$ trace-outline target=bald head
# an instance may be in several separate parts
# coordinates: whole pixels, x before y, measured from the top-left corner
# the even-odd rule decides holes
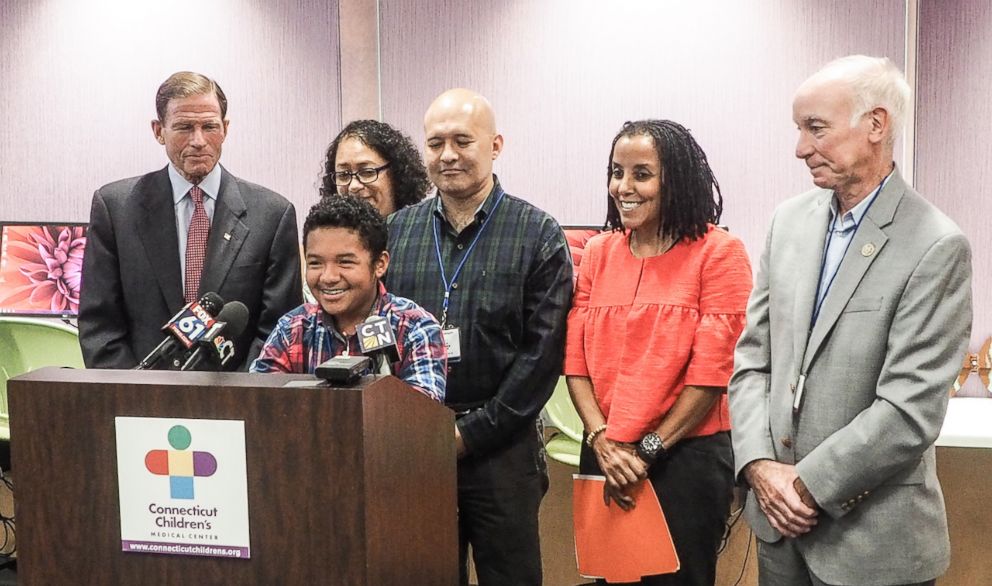
[[[435,99],[427,110],[424,120],[426,141],[425,156],[429,176],[442,198],[466,201],[483,201],[493,187],[492,167],[503,146],[503,138],[496,130],[494,110],[488,100],[476,92],[461,87],[444,92]]]
[[[432,103],[426,112],[424,121],[426,129],[432,120],[445,119],[462,116],[470,118],[482,129],[492,135],[496,134],[495,114],[489,101],[483,96],[471,90],[463,88],[454,88],[446,91],[439,95]]]

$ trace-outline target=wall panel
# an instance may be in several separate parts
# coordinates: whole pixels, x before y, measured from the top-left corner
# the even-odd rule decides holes
[[[448,87],[466,86],[480,91],[492,100],[507,145],[496,169],[508,191],[531,200],[566,224],[601,223],[605,216],[605,171],[611,138],[625,120],[646,117],[672,118],[690,128],[708,154],[726,199],[724,222],[743,237],[753,258],[760,254],[772,209],[782,200],[812,186],[804,165],[793,157],[795,133],[791,118],[791,98],[798,84],[828,59],[856,52],[887,55],[903,64],[905,25],[903,0],[817,2],[812,0],[667,2],[570,0],[461,2],[457,0],[380,0],[383,120],[396,124],[422,143],[422,116],[433,97]]]
[[[971,351],[977,352],[982,341],[992,333],[992,200],[987,193],[992,182],[992,142],[988,139],[992,124],[992,40],[992,4],[984,0],[921,0],[918,67],[919,83],[917,118],[917,188],[953,219],[967,235],[972,245],[974,274],[973,287],[975,317],[973,323]],[[961,395],[986,395],[974,375]]]
[[[165,166],[165,151],[153,139],[149,122],[154,116],[154,94],[159,84],[173,72],[189,68],[216,78],[228,96],[231,125],[221,162],[234,174],[277,190],[296,203],[301,216],[315,199],[322,152],[340,125],[337,4],[318,0],[175,0],[168,3],[134,2],[123,0],[51,0],[31,2],[0,0],[0,155],[0,220],[87,220],[92,191],[108,182]]]

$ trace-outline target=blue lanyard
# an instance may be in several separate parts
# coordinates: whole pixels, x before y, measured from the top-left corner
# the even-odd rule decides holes
[[[495,214],[506,193],[502,191],[492,208],[453,273],[450,282],[446,277],[440,244],[440,229],[437,215],[433,215],[433,231],[437,262],[441,273],[441,278],[445,288],[440,321],[441,328],[445,328],[448,308],[450,303],[450,294],[469,256],[478,242],[482,234]]]
[[[877,198],[891,174],[891,173],[884,178],[871,196],[866,208],[860,219],[855,224],[854,231],[847,243],[840,262],[838,263],[828,281],[822,299],[820,295],[820,288],[822,283],[833,233],[836,226],[837,218],[842,214],[838,211],[834,216],[827,234],[818,277],[814,311],[811,318],[810,329],[814,326],[823,304],[827,298],[830,290],[846,255],[857,234],[860,225]]]

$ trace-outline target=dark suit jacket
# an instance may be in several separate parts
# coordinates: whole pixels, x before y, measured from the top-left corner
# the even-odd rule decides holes
[[[164,338],[161,328],[184,304],[173,195],[167,167],[146,175],[114,182],[97,190],[93,198],[82,273],[79,324],[80,343],[87,368],[132,368]],[[199,292],[216,292],[227,302],[238,300],[247,306],[250,316],[245,332],[235,340],[236,354],[227,367],[236,370],[255,357],[280,316],[302,303],[298,234],[294,206],[283,197],[263,187],[238,179],[222,168],[220,191],[216,201]]]

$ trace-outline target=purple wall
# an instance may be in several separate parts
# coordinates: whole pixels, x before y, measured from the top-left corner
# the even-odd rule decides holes
[[[155,142],[149,124],[154,115],[154,94],[159,84],[173,72],[187,68],[216,78],[229,98],[230,129],[221,161],[232,173],[274,189],[294,201],[301,216],[315,199],[322,152],[340,126],[337,4],[318,0],[176,0],[166,3],[51,0],[28,2],[0,1],[0,220],[87,220],[92,191],[108,182],[163,167],[167,161],[163,148]]]
[[[231,126],[222,161],[232,172],[280,191],[296,203],[301,218],[315,198],[323,149],[342,125],[341,112],[375,112],[376,89],[381,93],[383,117],[422,141],[422,114],[433,97],[450,86],[472,86],[492,99],[507,147],[496,167],[509,191],[527,198],[554,214],[563,224],[596,224],[604,219],[605,166],[611,137],[625,119],[667,117],[689,126],[709,156],[727,200],[724,222],[743,238],[753,259],[760,255],[771,211],[780,201],[811,186],[803,164],[793,157],[795,134],[789,111],[794,87],[830,58],[854,52],[889,56],[902,66],[907,33],[904,0],[742,0],[735,2],[657,2],[570,0],[464,2],[459,0],[379,1],[379,87],[375,87],[376,35],[351,35],[344,55],[339,49],[339,26],[373,31],[375,0],[346,0],[339,19],[338,3],[315,0],[176,0],[164,6],[142,2],[46,0],[0,3],[0,220],[86,220],[92,191],[106,182],[160,168],[167,159],[149,130],[155,87],[172,71],[191,68],[218,78],[229,95]],[[976,314],[972,350],[992,332],[992,254],[987,233],[992,203],[981,191],[992,178],[992,146],[982,130],[992,128],[992,7],[984,0],[920,0],[916,185],[965,229],[974,247]],[[355,71],[373,73],[341,77],[341,62]]]
[[[873,1],[753,0],[730,2],[649,2],[573,0],[463,2],[458,0],[380,0],[383,119],[403,128],[422,144],[422,116],[433,97],[448,87],[467,86],[481,92],[492,100],[507,145],[495,168],[508,191],[526,198],[554,215],[563,224],[601,224],[605,215],[605,171],[611,138],[625,120],[648,117],[670,118],[689,126],[709,157],[726,200],[724,222],[743,238],[754,260],[761,252],[772,209],[781,201],[812,186],[804,165],[793,156],[796,133],[791,118],[792,94],[801,81],[829,59],[855,52],[886,55],[902,66],[905,40],[905,8],[903,0]]]
[[[984,0],[923,0],[920,4],[920,28],[919,32],[916,185],[921,192],[950,216],[966,233],[972,245],[974,274],[973,289],[975,314],[973,325],[971,352],[977,352],[983,340],[992,335],[992,200],[988,194],[992,181],[992,99],[992,4]],[[960,395],[983,396],[988,393],[979,383],[975,374]]]

